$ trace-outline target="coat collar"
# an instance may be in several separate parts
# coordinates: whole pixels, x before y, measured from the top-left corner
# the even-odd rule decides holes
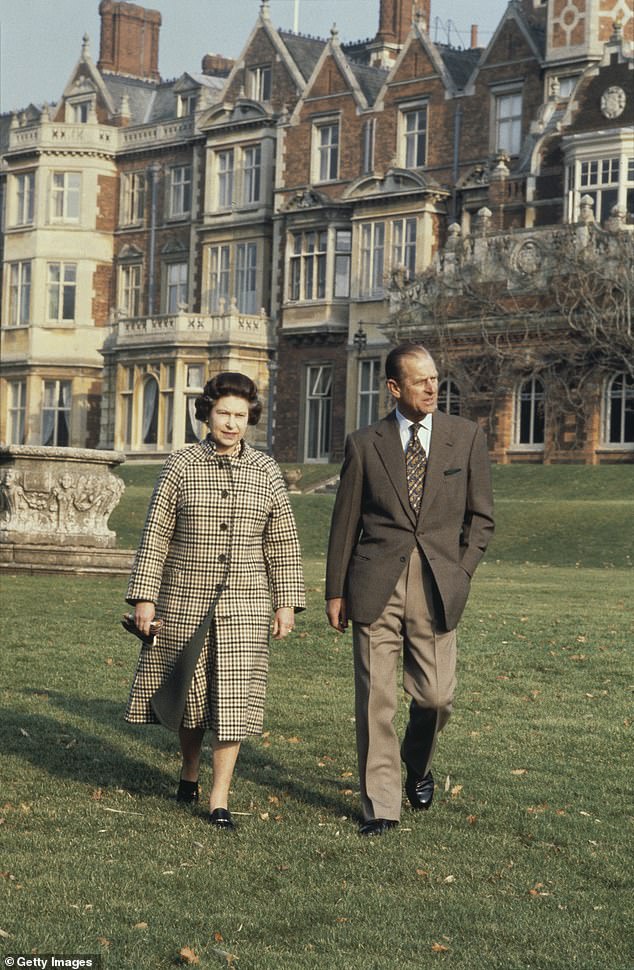
[[[410,504],[408,494],[404,451],[401,440],[398,422],[395,409],[374,427],[374,445],[406,514],[411,521],[415,524],[415,516]]]

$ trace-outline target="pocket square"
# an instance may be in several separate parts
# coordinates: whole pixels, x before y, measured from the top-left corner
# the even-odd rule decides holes
[[[156,638],[163,626],[163,619],[156,619],[151,622],[149,635],[142,632],[135,623],[133,614],[129,613],[123,616],[121,622],[125,630],[141,639],[146,645],[154,646],[156,643]]]
[[[452,469],[447,469],[443,472],[445,476],[449,476],[454,475],[461,472],[463,468],[450,468]]]

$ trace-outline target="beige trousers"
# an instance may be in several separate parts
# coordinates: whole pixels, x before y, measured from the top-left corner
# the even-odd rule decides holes
[[[379,818],[396,820],[400,819],[402,786],[400,759],[421,778],[429,770],[438,734],[447,722],[451,712],[456,680],[456,631],[439,631],[434,604],[435,591],[432,575],[419,550],[415,548],[381,616],[372,625],[353,623],[356,732],[362,808],[364,820]],[[397,671],[401,650],[403,654],[403,687],[411,699],[409,720],[401,748],[393,722],[397,709]]]

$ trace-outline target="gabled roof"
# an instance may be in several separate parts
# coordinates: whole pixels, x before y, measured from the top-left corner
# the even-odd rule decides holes
[[[487,47],[483,49],[466,86],[472,86],[479,71],[488,61],[490,53],[493,49],[506,25],[511,20],[515,21],[520,31],[524,36],[536,59],[541,62],[544,55],[544,30],[538,25],[530,25],[525,18],[520,5],[512,0],[508,5]]]
[[[369,105],[373,105],[385,82],[388,73],[388,69],[367,66],[351,60],[347,61]]]
[[[327,42],[323,39],[293,33],[289,31],[280,31],[279,35],[306,82],[309,79]]]
[[[472,48],[463,50],[441,45],[436,45],[443,62],[457,89],[462,89],[466,84],[479,60],[482,53],[482,48]]]

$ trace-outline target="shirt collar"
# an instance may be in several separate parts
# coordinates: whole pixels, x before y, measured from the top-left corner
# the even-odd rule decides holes
[[[409,436],[410,433],[410,427],[414,422],[404,416],[396,406],[396,415],[399,426],[401,432],[406,431]],[[423,428],[430,432],[432,429],[432,414],[431,412],[425,416],[423,420],[419,422]]]

